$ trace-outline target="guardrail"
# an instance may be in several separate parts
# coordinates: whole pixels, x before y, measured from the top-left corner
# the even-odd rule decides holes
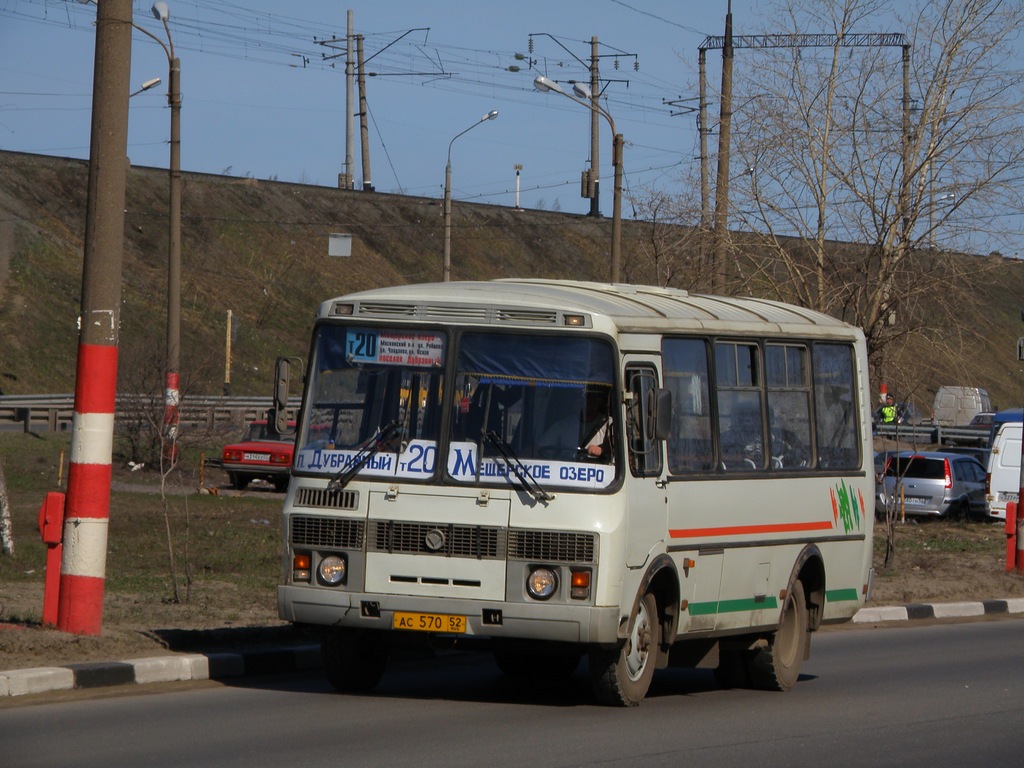
[[[989,441],[989,431],[962,427],[953,427],[931,424],[905,425],[879,424],[874,427],[874,433],[876,437],[903,441],[940,445],[987,446]]]
[[[0,396],[0,430],[43,431],[65,431],[71,429],[75,396],[69,394],[23,395]],[[237,426],[265,416],[272,402],[270,397],[191,396],[183,398],[179,410],[179,419],[182,424],[212,430],[218,426]],[[988,446],[989,431],[929,424],[905,425],[880,424],[874,427],[875,437],[938,445]],[[162,414],[163,401],[140,395],[118,395],[115,407],[115,423],[141,419],[147,413]],[[301,398],[290,398],[288,404],[291,418],[299,407]]]
[[[0,430],[32,432],[53,431],[66,431],[71,429],[74,409],[74,396],[70,394],[51,394],[47,395],[20,395],[0,396]],[[179,407],[179,420],[181,424],[200,428],[213,429],[219,426],[237,426],[265,416],[272,403],[271,397],[190,396],[183,398]],[[156,418],[162,418],[163,401],[145,395],[117,395],[115,406],[115,426],[146,419],[149,414],[158,414]],[[291,398],[288,404],[291,417],[298,409],[301,398]]]

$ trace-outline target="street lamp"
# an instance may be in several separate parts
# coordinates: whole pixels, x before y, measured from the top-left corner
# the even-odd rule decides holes
[[[163,81],[158,77],[143,82],[138,89],[129,94],[129,98],[133,97],[143,92],[150,90],[160,84]]]
[[[443,282],[449,282],[451,269],[451,150],[455,140],[480,124],[495,119],[498,115],[498,110],[492,110],[483,116],[476,122],[455,136],[450,142],[448,148],[445,176],[444,203],[444,247],[443,270]]]
[[[614,171],[611,259],[611,283],[619,282],[621,270],[621,217],[623,136],[616,131],[615,123],[609,112],[592,99],[589,89],[579,83],[573,83],[573,94],[567,93],[554,81],[541,75],[534,78],[534,87],[540,92],[555,92],[601,115],[608,121],[613,137],[613,146],[612,159]]]
[[[164,427],[166,436],[172,446],[168,455],[173,463],[175,452],[173,447],[176,439],[178,422],[180,349],[181,225],[180,116],[181,99],[180,90],[180,60],[175,56],[173,41],[168,25],[169,11],[167,3],[160,1],[153,3],[151,10],[154,17],[162,22],[167,39],[166,43],[148,30],[133,24],[135,28],[158,43],[167,57],[169,69],[168,98],[171,113],[169,175],[168,287],[167,292],[167,324]]]

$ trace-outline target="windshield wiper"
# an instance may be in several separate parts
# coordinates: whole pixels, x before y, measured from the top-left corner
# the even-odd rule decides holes
[[[399,420],[394,420],[380,429],[363,445],[355,456],[352,464],[338,472],[330,481],[327,486],[327,490],[343,489],[368,462],[375,455],[381,450],[383,446],[401,427]]]
[[[536,481],[508,443],[501,438],[494,430],[483,432],[486,438],[498,451],[509,468],[515,476],[522,490],[537,501],[546,502],[554,499],[554,495],[542,488]]]

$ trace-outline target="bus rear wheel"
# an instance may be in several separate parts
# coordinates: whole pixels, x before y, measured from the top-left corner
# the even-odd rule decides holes
[[[793,687],[797,681],[802,663],[807,650],[808,634],[808,613],[802,581],[796,580],[788,592],[784,603],[777,630],[773,633],[764,647],[756,648],[749,660],[749,670],[752,687],[764,690],[786,691]]]
[[[385,638],[382,634],[355,630],[334,630],[325,635],[321,640],[322,660],[328,681],[337,691],[349,693],[362,693],[370,691],[378,684],[384,673],[389,657],[389,648]]]
[[[648,592],[642,599],[632,620],[628,636],[622,646],[612,651],[595,651],[590,654],[589,661],[592,688],[595,698],[601,703],[616,706],[638,706],[648,692],[654,673],[661,638],[656,597]]]

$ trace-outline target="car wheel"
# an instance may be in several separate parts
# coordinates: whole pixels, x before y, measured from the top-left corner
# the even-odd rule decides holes
[[[249,485],[249,478],[244,475],[240,475],[236,473],[229,473],[228,476],[229,481],[232,487],[237,490],[243,490]]]
[[[946,518],[953,521],[964,522],[970,520],[970,506],[969,501],[965,499],[961,499],[956,504],[952,505],[947,513]]]

